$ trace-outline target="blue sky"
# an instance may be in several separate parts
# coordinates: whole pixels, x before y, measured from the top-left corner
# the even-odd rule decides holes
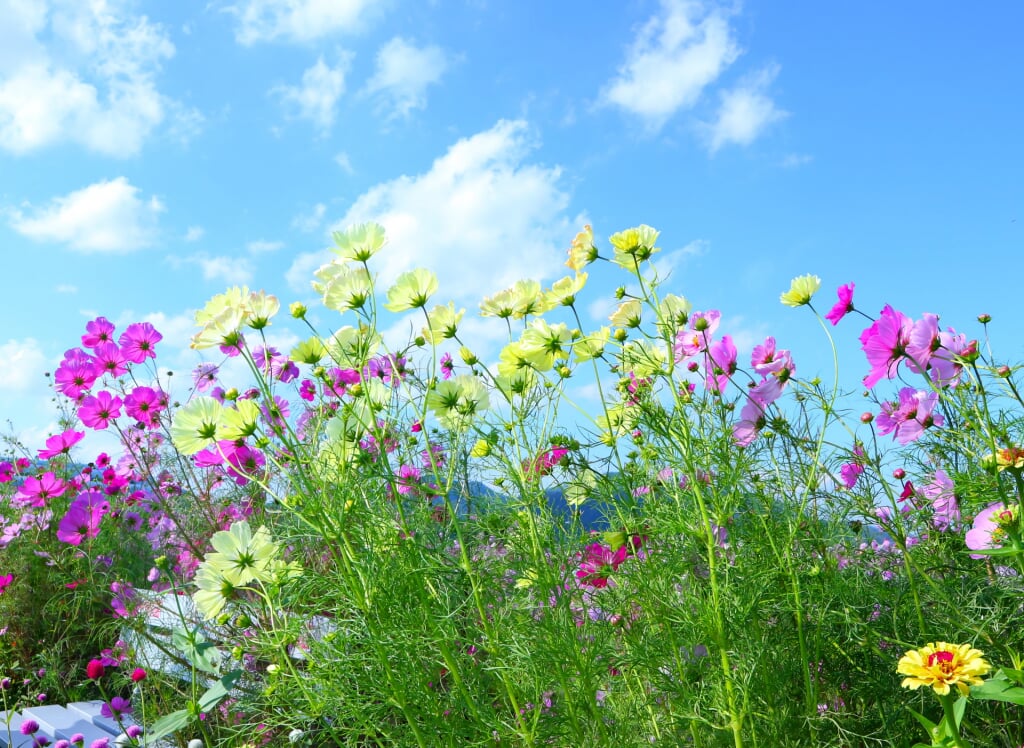
[[[330,231],[354,221],[377,220],[387,227],[391,242],[379,260],[384,279],[420,264],[438,272],[442,296],[474,311],[481,298],[526,275],[551,282],[562,274],[565,249],[583,223],[591,223],[602,245],[613,232],[644,222],[661,229],[661,261],[674,270],[668,289],[723,312],[723,324],[746,348],[771,333],[794,352],[800,375],[827,371],[822,338],[809,314],[782,308],[777,299],[795,274],[820,274],[822,312],[831,304],[835,286],[855,280],[857,306],[874,315],[887,301],[915,318],[927,310],[973,336],[979,311],[995,316],[995,341],[1005,358],[1022,358],[1016,302],[1024,263],[1024,101],[1019,97],[1024,6],[1006,1],[972,9],[957,3],[834,4],[633,0],[615,3],[355,0],[246,0],[176,3],[117,0],[0,0],[0,231],[4,276],[0,323],[0,417],[34,446],[54,427],[44,375],[78,341],[86,321],[101,313],[119,325],[149,319],[165,334],[161,365],[186,375],[204,357],[187,347],[194,310],[231,284],[263,288],[283,301],[312,300],[311,272],[329,258]],[[856,352],[857,323],[838,327],[847,382],[867,371]],[[609,272],[593,276],[590,299],[622,282]],[[595,303],[589,324],[600,325],[608,303]],[[274,331],[283,346],[295,336],[281,324]],[[325,328],[344,323],[321,314]]]

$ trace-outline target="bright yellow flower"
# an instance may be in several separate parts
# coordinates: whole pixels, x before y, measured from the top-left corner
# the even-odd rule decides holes
[[[276,296],[267,294],[262,290],[250,293],[246,325],[258,331],[270,324],[270,319],[277,314],[280,308],[280,303]]]
[[[582,362],[601,357],[608,342],[610,337],[610,327],[603,326],[598,330],[582,337],[574,343],[573,349],[577,362]]]
[[[517,319],[523,318],[529,315],[540,315],[552,308],[543,292],[539,282],[531,279],[524,279],[516,282],[512,289],[514,300],[514,310],[513,317]]]
[[[423,328],[422,335],[436,345],[446,339],[450,339],[456,337],[458,326],[465,313],[465,309],[456,310],[452,301],[445,305],[436,305],[428,314],[428,326]]]
[[[588,273],[578,273],[575,277],[567,276],[553,283],[552,288],[545,293],[545,298],[548,306],[552,308],[559,306],[572,306],[575,302],[576,297],[585,285],[588,277]]]
[[[572,243],[568,251],[569,258],[565,264],[573,270],[579,272],[584,267],[594,261],[598,257],[598,252],[593,242],[594,237],[591,226],[587,223],[582,231],[577,234]]]
[[[383,307],[395,313],[425,306],[429,297],[437,291],[438,283],[436,275],[428,269],[420,268],[401,274],[387,293],[388,302]]]
[[[177,450],[186,456],[194,454],[216,443],[216,436],[223,410],[223,406],[215,398],[202,396],[195,398],[174,413],[170,430],[172,442]]]
[[[780,301],[785,305],[792,307],[796,307],[808,304],[815,293],[820,289],[821,281],[818,276],[807,274],[793,279],[789,290],[780,295]]]
[[[332,234],[336,246],[334,251],[343,258],[360,262],[365,262],[382,248],[386,241],[384,227],[379,224],[371,222],[349,226],[344,232],[337,231]]]
[[[622,302],[617,309],[609,318],[613,325],[617,327],[624,328],[628,327],[633,328],[637,327],[641,324],[642,305],[640,301],[636,299],[631,299]]]
[[[649,259],[654,253],[660,251],[655,245],[659,232],[646,224],[613,234],[609,240],[614,249],[613,262],[630,271],[635,271],[640,263]]]
[[[486,297],[480,304],[481,316],[486,317],[494,317],[506,319],[512,316],[515,312],[516,298],[513,289],[505,289],[490,297]]]
[[[955,686],[963,696],[968,696],[970,685],[978,685],[983,682],[981,677],[991,671],[991,665],[981,657],[983,653],[967,644],[956,645],[944,642],[935,642],[916,650],[908,651],[899,661],[897,672],[907,676],[902,682],[902,686],[914,690],[922,686],[930,687],[940,696],[949,695],[951,686]]]

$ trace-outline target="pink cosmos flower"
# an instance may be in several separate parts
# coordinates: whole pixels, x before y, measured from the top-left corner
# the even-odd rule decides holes
[[[216,364],[209,362],[202,362],[192,371],[192,377],[197,391],[201,393],[207,392],[216,384],[219,368]]]
[[[13,583],[14,577],[12,574],[8,574],[0,576],[0,595],[2,595],[8,587]]]
[[[785,366],[785,359],[781,357],[777,356],[776,345],[776,339],[770,336],[766,338],[764,343],[754,347],[751,354],[751,364],[755,371],[763,376],[777,372]],[[779,353],[786,353],[788,356],[788,351],[783,351]]]
[[[735,443],[739,446],[748,446],[755,440],[760,430],[767,422],[766,413],[767,403],[753,393],[753,389],[748,395],[747,400],[740,414],[740,419],[733,427],[732,435]]]
[[[86,334],[82,336],[81,340],[83,345],[88,348],[94,348],[98,345],[113,342],[113,335],[115,328],[113,324],[103,317],[99,317],[86,324]]]
[[[64,481],[56,477],[53,472],[46,472],[41,477],[30,476],[26,478],[22,485],[15,494],[14,502],[22,506],[29,505],[36,507],[44,507],[48,498],[60,496],[65,492],[67,486]]]
[[[553,446],[550,449],[540,452],[532,462],[524,461],[523,469],[528,478],[530,476],[540,477],[549,475],[554,467],[558,465],[569,451],[566,447]]]
[[[275,395],[271,403],[268,403],[261,406],[261,413],[266,423],[275,431],[280,431],[284,429],[286,425],[286,420],[290,414],[290,405],[288,401],[281,396]]]
[[[893,309],[890,305],[886,305],[882,311],[879,318],[860,335],[860,341],[871,368],[870,372],[864,378],[863,382],[866,387],[872,387],[882,378],[892,379],[896,376],[898,365],[905,355],[913,324],[910,318]]]
[[[855,487],[860,475],[864,472],[864,467],[856,462],[843,464],[840,469],[840,476],[843,483],[847,489],[851,489]]]
[[[82,432],[68,429],[60,434],[49,437],[45,443],[45,448],[39,450],[38,454],[41,459],[49,459],[61,454],[68,454],[73,446],[84,438],[85,432]]]
[[[86,397],[79,406],[78,415],[83,424],[91,428],[98,430],[106,429],[109,425],[111,420],[118,418],[121,414],[121,408],[123,404],[121,398],[106,391],[101,391],[95,396]]]
[[[58,525],[57,538],[63,542],[77,546],[87,539],[95,538],[99,534],[100,526],[103,516],[110,510],[110,505],[106,498],[98,491],[92,490],[80,494],[70,505],[67,512]]]
[[[953,359],[963,353],[967,346],[965,335],[958,334],[951,328],[943,332],[939,328],[937,315],[925,313],[920,321],[914,322],[907,347],[908,367],[913,371],[919,373],[929,372],[932,378],[939,386],[954,385],[958,382],[963,366]]]
[[[421,476],[421,472],[418,467],[411,465],[402,465],[399,469],[396,482],[397,490],[400,495],[415,495],[419,487],[419,480]]]
[[[838,300],[834,306],[825,314],[825,318],[829,320],[834,326],[847,314],[854,311],[853,296],[855,285],[853,282],[840,286],[837,290]]]
[[[440,359],[440,367],[443,379],[447,380],[452,376],[454,369],[454,363],[450,354],[446,352]]]
[[[737,371],[737,350],[730,335],[723,335],[721,339],[710,345],[705,360],[705,368],[706,372],[705,385],[710,392],[723,393],[729,382],[729,378]]]
[[[965,544],[970,550],[982,550],[1000,548],[1005,537],[1005,532],[1002,528],[1001,524],[1011,524],[1014,520],[1014,509],[1009,507],[1000,501],[990,504],[975,517],[971,530],[966,533]],[[984,554],[972,554],[970,558],[979,559],[985,558]]]
[[[706,349],[719,325],[720,321],[720,312],[716,310],[710,310],[706,312],[695,312],[689,319],[689,329],[680,330],[677,334],[674,350],[676,362],[680,362]]]
[[[120,337],[118,342],[126,359],[133,363],[141,364],[148,358],[156,358],[155,345],[162,340],[163,336],[154,327],[150,322],[130,324]]]
[[[932,414],[938,402],[938,393],[905,387],[900,390],[898,402],[887,402],[882,404],[882,411],[875,419],[879,435],[886,435],[895,431],[895,437],[903,446],[918,439],[927,427],[944,425],[944,417],[940,414]]]
[[[921,489],[922,495],[932,501],[933,513],[932,521],[937,530],[944,533],[960,521],[960,515],[954,483],[942,469],[936,469],[932,482]]]

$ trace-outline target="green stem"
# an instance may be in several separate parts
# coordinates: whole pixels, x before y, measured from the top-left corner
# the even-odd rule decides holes
[[[938,697],[943,709],[947,735],[952,737],[954,744],[958,748],[969,748],[969,744],[963,740],[959,733],[959,728],[956,722],[954,710],[954,698],[952,692]]]

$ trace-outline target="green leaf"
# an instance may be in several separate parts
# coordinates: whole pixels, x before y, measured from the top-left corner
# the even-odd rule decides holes
[[[971,554],[989,556],[1010,556],[1019,554],[1022,552],[1010,546],[1001,548],[980,549],[967,551]]]
[[[929,734],[930,736],[937,724],[932,722],[922,715],[914,710],[908,708],[908,711],[910,711]]]
[[[1014,685],[1007,679],[998,677],[1002,674],[1001,670],[996,676],[979,685],[970,687],[971,697],[982,700],[992,700],[1024,705],[1024,688]]]
[[[243,669],[235,669],[225,675],[218,681],[211,686],[199,699],[199,708],[201,712],[209,712],[213,709],[225,698],[240,679],[243,673]]]
[[[187,631],[183,629],[176,629],[172,636],[172,643],[175,648],[182,652],[195,668],[214,675],[219,674],[219,664],[221,660],[221,653],[214,644],[208,642],[199,630]]]
[[[170,713],[159,719],[146,731],[146,740],[147,744],[153,744],[165,737],[181,730],[187,726],[190,722],[191,718],[187,710],[179,710]]]

